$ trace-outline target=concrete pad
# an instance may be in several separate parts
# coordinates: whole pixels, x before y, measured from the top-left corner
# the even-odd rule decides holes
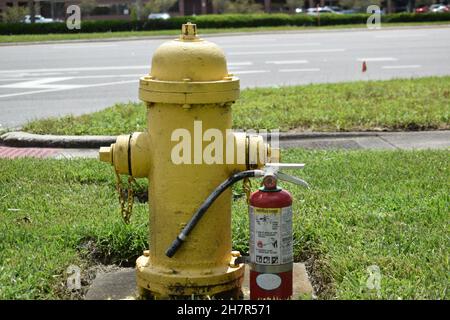
[[[98,273],[87,292],[85,296],[85,300],[112,300],[131,299],[135,299],[137,295],[136,273],[134,268],[124,268],[124,269],[117,271],[106,273]]]
[[[125,268],[121,270],[108,273],[99,273],[92,283],[85,296],[85,300],[109,300],[132,299],[136,299],[137,296],[135,268]],[[293,274],[293,298],[297,299],[302,296],[307,296],[311,297],[313,294],[313,288],[310,281],[304,264],[302,263],[294,263]],[[247,265],[242,289],[245,301],[249,299],[249,269]]]

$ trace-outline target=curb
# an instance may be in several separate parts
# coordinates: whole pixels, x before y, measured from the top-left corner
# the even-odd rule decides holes
[[[82,43],[99,42],[133,41],[146,40],[168,40],[176,38],[177,34],[171,35],[140,36],[103,38],[83,39],[61,40],[33,41],[13,42],[0,42],[0,47],[5,46],[41,45],[52,44]],[[366,30],[373,33],[373,30],[369,30],[362,27],[358,28],[348,28],[313,29],[289,30],[257,31],[230,32],[199,34],[203,38],[216,37],[235,36],[258,35],[281,34],[314,33],[333,32],[345,32],[362,31]],[[384,27],[380,30],[420,29],[426,29],[435,28],[450,27],[450,23],[444,23],[430,25],[392,26]]]
[[[11,147],[28,147],[51,148],[98,148],[101,146],[108,146],[116,141],[116,136],[74,136],[52,135],[44,135],[32,134],[24,132],[9,132],[0,136],[0,145]]]
[[[54,135],[44,135],[34,134],[18,131],[20,132],[9,132],[0,136],[0,145],[11,147],[28,147],[51,148],[78,148],[82,149],[89,148],[91,149],[103,146],[108,146],[116,141],[117,136],[76,136]],[[286,141],[312,139],[330,139],[364,137],[370,137],[379,136],[379,132],[305,132],[303,133],[280,133],[279,140],[282,141]]]

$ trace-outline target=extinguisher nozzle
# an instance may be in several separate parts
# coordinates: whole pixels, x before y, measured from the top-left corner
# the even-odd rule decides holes
[[[165,253],[167,257],[172,258],[173,256],[176,252],[183,242],[179,237],[175,237],[177,238],[172,242],[171,246],[167,249],[166,253]]]

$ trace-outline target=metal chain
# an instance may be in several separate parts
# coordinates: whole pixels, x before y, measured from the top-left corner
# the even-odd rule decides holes
[[[125,188],[122,186],[122,182],[119,174],[115,169],[116,181],[116,189],[118,193],[120,206],[120,212],[125,224],[129,224],[132,212],[134,201],[134,195],[133,184],[137,186],[136,180],[131,176],[128,177],[128,184]]]
[[[252,188],[251,184],[251,180],[248,178],[244,178],[243,181],[243,191],[244,191],[246,195],[246,200],[248,205],[250,202],[250,195]]]

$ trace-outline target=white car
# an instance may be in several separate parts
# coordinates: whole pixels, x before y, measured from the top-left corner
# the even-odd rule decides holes
[[[167,13],[151,13],[150,15],[149,13],[148,19],[161,19],[166,20],[170,18],[170,15]]]
[[[44,18],[43,16],[39,15],[35,15],[35,23],[49,23],[54,22],[54,20],[50,18]],[[26,15],[23,21],[25,23],[31,23],[31,17],[30,15]]]
[[[434,4],[429,7],[429,11],[432,12],[438,13],[443,12],[449,12],[449,8],[445,5],[441,4]]]
[[[319,7],[317,8],[311,8],[307,9],[307,14],[315,16],[319,14],[342,14],[341,12],[337,12],[332,9],[328,7]]]

